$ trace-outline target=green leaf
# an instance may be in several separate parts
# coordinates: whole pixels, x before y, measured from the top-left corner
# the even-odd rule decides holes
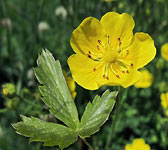
[[[57,118],[62,121],[68,126],[73,129],[74,129],[78,128],[79,122],[77,109],[73,99],[72,98],[70,93],[63,75],[62,70],[60,64],[58,60],[56,62],[55,60],[51,53],[47,50],[45,51],[43,50],[37,61],[38,68],[35,68],[35,73],[36,77],[38,80],[43,86],[39,86],[40,92],[43,97],[42,99],[45,104],[50,108],[50,112]]]
[[[82,117],[80,125],[79,134],[80,137],[84,138],[88,137],[98,131],[99,131],[100,128],[105,122],[108,118],[110,113],[111,112],[113,107],[115,103],[114,97],[115,99],[117,95],[117,92],[109,92],[109,90],[106,90],[102,96],[103,97],[95,96],[95,97],[92,103],[89,102],[86,107],[85,111]]]
[[[23,120],[23,122],[20,122],[13,124],[13,126],[17,131],[18,133],[27,137],[30,137],[30,142],[35,141],[39,141],[44,142],[44,146],[52,146],[59,145],[60,148],[63,149],[67,147],[76,141],[78,136],[76,131],[74,131],[74,130],[59,124],[54,123],[50,123],[46,122],[34,117],[29,118],[25,116],[21,116]]]

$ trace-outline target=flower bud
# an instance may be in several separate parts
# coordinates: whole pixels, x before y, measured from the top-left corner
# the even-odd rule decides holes
[[[2,93],[6,96],[10,98],[15,96],[14,95],[16,94],[16,89],[14,84],[10,83],[5,83],[7,84],[3,84],[2,87]]]

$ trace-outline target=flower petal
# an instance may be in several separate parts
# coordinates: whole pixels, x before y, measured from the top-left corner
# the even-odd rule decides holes
[[[148,34],[144,33],[136,33],[133,40],[132,44],[128,47],[128,56],[127,54],[126,58],[122,58],[124,59],[122,60],[128,64],[133,64],[134,70],[136,67],[136,69],[144,67],[146,65],[155,57],[156,53],[156,49],[154,45],[154,41],[152,39]]]
[[[91,17],[87,17],[89,18],[84,19],[82,23],[73,31],[70,41],[72,47],[75,52],[78,53],[87,54],[91,52],[91,53],[95,53],[97,55],[101,55],[103,50],[102,43],[100,45],[100,41],[101,42],[105,41],[105,34],[102,26],[98,19]]]
[[[142,73],[142,78],[133,85],[137,88],[147,88],[151,86],[152,84],[153,79],[153,75],[147,70],[143,70],[139,71]]]
[[[110,42],[111,40],[112,45],[116,47],[118,44],[118,42],[121,42],[123,48],[127,47],[131,42],[133,37],[133,33],[132,31],[134,27],[135,24],[133,18],[129,15],[125,13],[121,14],[119,14],[115,12],[110,12],[108,13],[107,13],[102,17],[100,22],[101,22],[103,26],[106,31],[106,33],[108,33],[110,37]],[[117,40],[121,39],[120,40],[120,41]]]
[[[105,80],[104,80],[102,76],[103,74],[103,65],[99,63],[101,62],[96,61],[92,61],[94,60],[88,58],[87,56],[78,54],[73,54],[75,55],[71,55],[68,59],[68,63],[73,77],[76,82],[83,87],[87,89],[92,90],[98,89],[101,85],[103,85]]]

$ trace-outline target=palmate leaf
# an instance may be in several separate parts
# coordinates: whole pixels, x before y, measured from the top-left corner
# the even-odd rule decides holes
[[[13,127],[18,131],[16,132],[27,137],[30,137],[30,141],[39,141],[44,142],[44,146],[52,146],[59,145],[60,148],[63,149],[67,147],[76,141],[78,136],[82,138],[88,137],[98,131],[99,129],[107,119],[113,107],[115,102],[114,100],[117,94],[116,92],[110,92],[107,90],[101,97],[97,96],[94,99],[92,103],[89,102],[82,117],[81,121],[79,124],[78,114],[76,106],[71,96],[68,88],[66,84],[59,61],[55,61],[55,60],[50,52],[46,50],[45,52],[44,49],[39,57],[37,62],[38,66],[35,70],[35,74],[37,78],[41,85],[39,88],[45,104],[50,108],[50,112],[57,118],[65,123],[68,127],[59,124],[53,123],[49,123],[33,117],[29,118],[24,116],[22,116],[23,121],[13,124]]]
[[[70,93],[63,75],[62,70],[60,64],[58,60],[56,62],[55,60],[51,53],[47,50],[43,50],[41,55],[38,58],[37,63],[38,67],[34,69],[36,77],[38,80],[43,86],[39,86],[40,92],[43,97],[42,99],[45,104],[50,108],[50,112],[57,118],[62,121],[68,126],[73,129],[77,128],[79,124],[78,113],[73,99],[72,98]]]
[[[53,123],[49,123],[33,117],[29,118],[24,116],[21,116],[23,120],[23,122],[19,122],[15,124],[13,124],[13,126],[17,131],[19,133],[27,137],[31,137],[30,140],[30,142],[35,141],[39,141],[44,142],[44,146],[50,146],[59,145],[61,149],[68,147],[68,146],[76,141],[78,136],[76,131],[75,131],[72,129],[59,124]]]
[[[103,97],[95,96],[95,97],[92,103],[89,102],[87,105],[81,120],[79,132],[79,136],[83,138],[89,137],[91,135],[98,131],[99,129],[105,122],[108,118],[110,113],[111,112],[113,107],[115,103],[115,99],[117,95],[117,92],[109,92],[109,90],[106,90],[102,96]]]

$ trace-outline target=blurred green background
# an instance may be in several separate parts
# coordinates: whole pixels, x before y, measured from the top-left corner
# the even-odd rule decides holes
[[[20,121],[19,115],[23,114],[30,117],[32,115],[48,121],[59,122],[49,114],[48,110],[40,99],[40,95],[37,88],[38,84],[33,73],[33,67],[35,67],[37,58],[42,49],[46,48],[52,52],[55,58],[60,60],[62,67],[70,74],[67,63],[67,58],[74,52],[70,46],[70,37],[72,32],[81,22],[85,17],[92,16],[100,19],[104,14],[110,11],[115,11],[119,13],[127,12],[134,18],[135,24],[134,32],[145,32],[150,34],[154,40],[157,51],[157,56],[146,68],[153,74],[154,78],[153,84],[150,88],[142,89],[138,89],[132,86],[127,89],[121,89],[121,97],[124,102],[120,110],[119,119],[116,125],[116,129],[111,144],[111,150],[124,150],[124,146],[129,143],[135,138],[144,138],[153,150],[168,150],[168,140],[166,140],[168,124],[167,119],[160,104],[160,93],[168,91],[168,63],[161,58],[160,51],[162,45],[168,41],[168,0],[114,0],[110,2],[106,2],[102,0],[0,0],[0,83],[1,87],[0,102],[0,150],[55,150],[59,148],[55,147],[43,147],[41,143],[29,143],[28,139],[17,134],[10,124]],[[104,150],[111,128],[112,114],[101,130],[87,140],[94,146],[94,150]],[[103,87],[96,91],[88,91],[77,85],[77,96],[75,100],[81,116],[88,101],[93,99],[96,94],[101,94],[107,88]],[[6,83],[12,83],[15,87],[15,95],[12,94],[7,96],[3,95],[3,90],[2,85]],[[87,146],[79,139],[75,144],[66,149],[70,150],[88,150]],[[113,90],[116,89],[113,87],[107,87]]]

